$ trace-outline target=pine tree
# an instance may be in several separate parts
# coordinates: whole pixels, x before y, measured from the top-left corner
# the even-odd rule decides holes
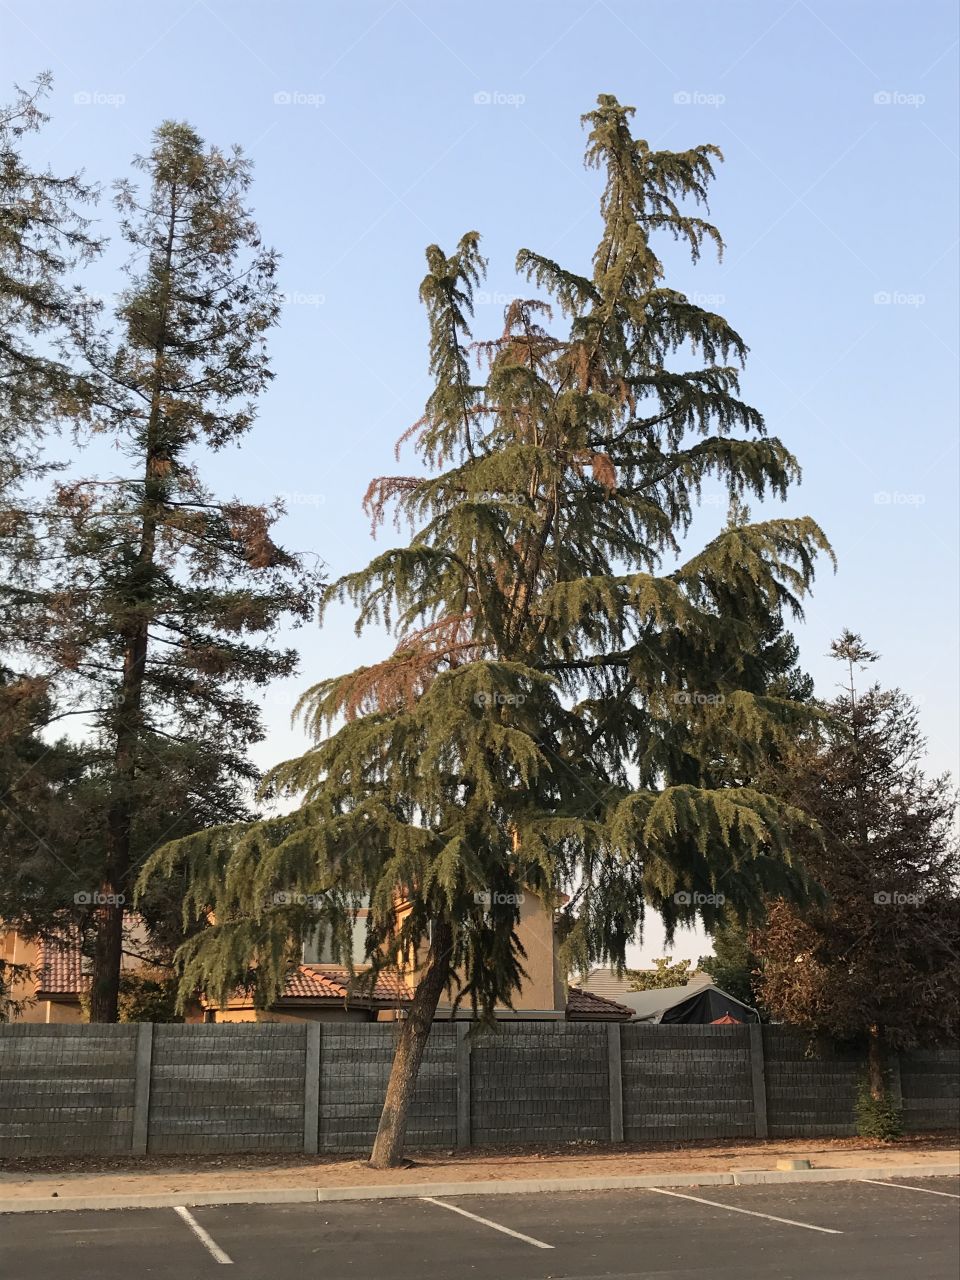
[[[754,973],[760,962],[750,949],[748,928],[733,914],[726,919],[716,925],[712,931],[713,953],[699,958],[698,968],[709,974],[714,984],[745,1004],[753,1008],[759,1006],[754,989]],[[766,1017],[764,1011],[760,1010],[761,1016]]]
[[[24,155],[25,145],[49,122],[40,105],[52,86],[49,74],[40,76],[31,90],[17,89],[14,102],[0,107],[0,556],[4,557],[4,577],[13,572],[30,547],[28,512],[23,509],[23,487],[45,470],[37,449],[43,428],[55,425],[60,415],[80,416],[88,409],[92,388],[63,357],[63,346],[83,300],[69,283],[70,270],[94,257],[102,247],[79,210],[95,198],[97,190],[76,174],[62,176],[35,168]],[[15,621],[6,608],[4,594],[0,593],[0,642]]]
[[[78,174],[59,175],[36,167],[27,156],[32,141],[49,121],[41,106],[51,87],[51,77],[44,73],[28,91],[17,88],[13,102],[0,108],[0,920],[33,938],[56,932],[65,904],[87,878],[77,870],[82,840],[75,823],[75,800],[83,785],[84,756],[79,746],[44,735],[61,718],[48,681],[31,667],[23,614],[24,595],[42,569],[44,548],[37,535],[35,503],[39,487],[56,467],[42,445],[66,417],[75,423],[89,416],[95,388],[71,359],[70,331],[91,305],[71,282],[71,273],[91,260],[102,248],[81,211],[95,199],[98,192]]]
[[[189,125],[167,122],[157,130],[151,154],[135,162],[145,181],[119,183],[116,201],[129,251],[128,284],[116,313],[117,332],[103,332],[86,312],[77,317],[73,337],[96,391],[91,429],[111,441],[128,465],[116,475],[62,478],[42,519],[46,577],[18,600],[31,651],[62,702],[90,717],[96,776],[106,795],[98,809],[103,838],[95,888],[108,899],[83,921],[92,954],[91,1019],[117,1020],[124,900],[129,903],[138,862],[164,838],[185,834],[201,825],[250,819],[249,790],[258,779],[247,749],[264,735],[253,690],[295,669],[295,651],[266,644],[283,616],[302,621],[311,614],[317,575],[274,541],[271,530],[279,508],[217,498],[200,479],[201,449],[221,450],[241,440],[253,422],[257,399],[271,379],[264,338],[278,316],[274,253],[264,248],[246,203],[251,175],[242,153],[207,147]]]
[[[818,733],[802,736],[767,781],[815,819],[820,833],[799,833],[798,850],[826,896],[803,904],[773,901],[766,924],[751,933],[752,947],[759,959],[758,994],[774,1016],[814,1032],[868,1043],[869,1093],[875,1104],[885,1099],[885,1050],[955,1041],[960,1030],[960,859],[954,827],[955,797],[948,776],[928,778],[922,769],[925,746],[915,708],[902,692],[873,685],[859,693],[855,676],[878,659],[858,636],[846,630],[831,652],[848,667],[845,690],[825,707],[829,715]]]
[[[630,132],[631,111],[606,94],[588,116],[587,165],[603,171],[602,234],[590,274],[579,274],[526,249],[517,268],[546,295],[509,304],[500,337],[472,345],[473,296],[485,268],[477,233],[465,234],[451,255],[431,245],[420,296],[428,313],[433,390],[412,435],[428,474],[374,479],[365,500],[376,529],[392,504],[412,536],[330,587],[326,601],[349,599],[359,608],[358,625],[395,624],[399,644],[386,661],[317,683],[299,703],[314,748],[271,773],[272,784],[301,798],[297,811],[255,826],[199,835],[160,852],[145,877],[183,868],[191,886],[188,910],[215,913],[217,924],[182,950],[184,993],[200,986],[219,999],[255,970],[259,1002],[274,998],[300,937],[318,921],[306,908],[274,904],[271,893],[287,886],[319,896],[319,920],[344,940],[359,895],[369,895],[366,949],[375,967],[403,954],[420,960],[419,981],[399,1041],[371,1163],[379,1168],[399,1161],[410,1095],[438,1000],[446,987],[486,1019],[515,993],[525,977],[514,902],[526,891],[557,907],[565,890],[565,957],[581,966],[622,958],[650,906],[670,928],[716,911],[696,895],[722,893],[751,903],[799,884],[789,861],[788,831],[802,816],[771,794],[729,783],[731,758],[751,769],[806,718],[795,700],[766,694],[754,668],[769,618],[799,608],[825,537],[810,518],[749,521],[741,497],[785,496],[798,464],[738,393],[745,343],[726,321],[664,285],[659,241],[678,240],[696,261],[707,244],[722,248],[718,231],[687,204],[704,207],[717,148],[656,152]],[[731,520],[707,546],[684,560],[681,545],[705,478],[717,476],[730,490]]]

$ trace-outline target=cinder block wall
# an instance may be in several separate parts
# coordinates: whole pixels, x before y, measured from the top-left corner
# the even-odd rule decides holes
[[[401,1024],[370,1024],[326,1024],[321,1027],[319,1149],[326,1152],[370,1150],[375,1134]],[[457,1138],[456,1028],[451,1024],[435,1023],[432,1029],[419,1073],[408,1124],[408,1141],[415,1146],[455,1146]]]
[[[16,1024],[0,1026],[0,1153],[10,1156],[55,1153],[104,1154],[128,1152],[131,1147],[135,1085],[135,1053],[137,1033],[136,1026]]]
[[[149,1150],[153,1153],[270,1150],[303,1150],[305,1024],[213,1025],[157,1025],[154,1029],[149,1108]]]
[[[626,1025],[621,1028],[624,1136],[627,1141],[749,1137],[756,1136],[748,1027]]]
[[[373,1141],[398,1033],[399,1024],[300,1023],[179,1026],[0,1025],[0,1155],[273,1151],[365,1152]],[[467,1035],[467,1025],[434,1024],[415,1093],[408,1135],[411,1148],[486,1143],[625,1139],[635,1141],[843,1135],[855,1132],[855,1091],[864,1067],[862,1055],[777,1027],[758,1028],[537,1023],[529,1021]],[[960,1055],[955,1049],[906,1053],[893,1065],[894,1085],[900,1085],[907,1128],[915,1133],[960,1125]]]
[[[917,1050],[900,1055],[900,1071],[904,1126],[907,1133],[956,1128],[960,1125],[960,1047],[932,1050]]]
[[[863,1053],[822,1040],[813,1041],[810,1036],[788,1028],[768,1026],[763,1028],[769,1137],[812,1136],[850,1136],[856,1133],[855,1104],[858,1085],[865,1068]]]
[[[607,1140],[610,1136],[609,1087],[606,1030],[603,1026],[546,1022],[538,1023],[505,1023],[497,1032],[476,1032],[470,1046],[471,1130],[474,1143],[558,1142],[579,1140]]]

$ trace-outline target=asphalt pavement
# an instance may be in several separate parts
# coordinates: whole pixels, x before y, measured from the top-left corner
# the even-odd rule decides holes
[[[960,1178],[929,1178],[885,1181],[539,1194],[499,1197],[482,1195],[295,1205],[241,1205],[0,1215],[0,1277],[4,1280],[208,1280],[228,1265],[235,1280],[554,1280],[628,1280],[955,1280],[960,1271]]]

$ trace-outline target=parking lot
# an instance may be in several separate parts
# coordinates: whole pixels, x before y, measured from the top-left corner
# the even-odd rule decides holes
[[[264,1280],[382,1280],[449,1280],[460,1276],[494,1280],[605,1277],[761,1280],[814,1277],[818,1280],[955,1280],[959,1270],[960,1178],[910,1180],[603,1192],[421,1198],[297,1205],[252,1205],[0,1215],[0,1276],[5,1280],[136,1280],[189,1280],[216,1275],[219,1266],[234,1266],[233,1275]]]

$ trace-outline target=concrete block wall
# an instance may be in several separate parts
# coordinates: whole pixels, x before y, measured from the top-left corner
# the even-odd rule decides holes
[[[479,1032],[470,1039],[471,1134],[473,1143],[554,1142],[610,1139],[610,1104],[606,1031],[605,1026],[534,1022],[504,1024],[495,1032]]]
[[[918,1132],[960,1128],[960,1048],[954,1047],[931,1050],[915,1050],[900,1055],[900,1075],[905,1132]]]
[[[755,1137],[756,1124],[752,1084],[750,1035],[748,1027],[625,1025],[620,1028],[624,1139],[628,1141],[667,1141],[675,1139]]]
[[[11,1156],[48,1153],[109,1154],[130,1152],[134,1110],[137,1031],[136,1026],[86,1025],[0,1024],[0,1154]]]
[[[149,1101],[148,1149],[152,1153],[271,1150],[303,1150],[306,1023],[265,1024],[158,1025],[154,1028]]]
[[[322,1024],[320,1061],[319,1150],[353,1152],[369,1150],[375,1136],[400,1027],[400,1023]],[[414,1092],[407,1132],[411,1146],[455,1146],[457,1139],[456,1026],[437,1022],[432,1028]]]
[[[374,1137],[400,1024],[292,1022],[178,1026],[0,1025],[0,1156],[251,1151],[366,1152]],[[497,1032],[441,1021],[432,1030],[413,1101],[408,1137],[410,1147],[455,1147],[472,1143],[671,1140],[844,1135],[855,1133],[854,1097],[865,1066],[862,1054],[780,1028],[535,1023],[504,1023]],[[902,1093],[906,1128],[914,1132],[956,1128],[960,1122],[960,1053],[944,1049],[903,1054],[890,1065]]]
[[[865,1060],[862,1051],[848,1046],[839,1046],[824,1040],[813,1040],[809,1035],[783,1027],[767,1026],[762,1030],[765,1062],[767,1108],[770,1137],[811,1136],[853,1136],[856,1132],[855,1104],[858,1087],[865,1069]]]

